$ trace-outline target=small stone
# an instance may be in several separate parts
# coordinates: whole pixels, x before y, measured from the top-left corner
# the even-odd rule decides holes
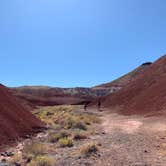
[[[100,143],[96,144],[99,146],[102,146],[102,144]]]
[[[98,153],[98,157],[101,157],[100,153],[99,155]]]

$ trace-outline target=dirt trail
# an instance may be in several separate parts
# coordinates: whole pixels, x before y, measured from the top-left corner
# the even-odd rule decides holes
[[[96,165],[98,166],[101,164],[104,166],[110,165],[111,166],[166,166],[166,155],[165,157],[166,151],[166,124],[165,117],[148,117],[146,118],[138,116],[124,116],[114,113],[109,113],[103,112],[102,115],[103,122],[102,125],[103,129],[106,133],[104,137],[100,138],[103,143],[103,150],[101,158]]]
[[[106,133],[110,133],[115,129],[119,129],[123,131],[125,133],[131,134],[137,131],[138,131],[138,130],[143,124],[144,123],[140,120],[136,118],[126,118],[126,117],[115,114],[111,114],[106,116],[104,116],[103,119],[103,124],[102,124],[104,129]]]

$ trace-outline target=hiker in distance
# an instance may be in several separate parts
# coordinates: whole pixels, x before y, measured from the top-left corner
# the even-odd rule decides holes
[[[101,111],[101,101],[99,99],[98,103],[97,107],[98,105],[98,110]]]
[[[84,105],[84,111],[87,111],[87,108],[88,104],[86,102]]]

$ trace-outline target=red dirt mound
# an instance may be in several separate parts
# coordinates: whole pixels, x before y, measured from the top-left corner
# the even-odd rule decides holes
[[[18,102],[10,93],[8,89],[4,86],[0,84],[0,145],[2,145],[10,143],[12,141],[17,140],[21,137],[25,137],[26,135],[30,135],[38,131],[42,128],[43,125],[41,121],[31,114],[29,110],[25,108],[21,105]]]
[[[150,65],[148,69],[141,73],[124,88],[122,89],[118,92],[107,96],[102,99],[102,104],[107,107],[115,107],[117,106],[121,108],[120,111],[124,114],[146,114],[150,113],[159,114],[159,112],[164,111],[166,108],[166,56],[164,56],[158,60],[151,65]]]

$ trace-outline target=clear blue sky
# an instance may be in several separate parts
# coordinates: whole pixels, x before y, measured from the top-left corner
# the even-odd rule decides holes
[[[33,85],[46,85],[66,87],[83,86],[91,86],[112,80],[122,75],[138,66],[143,62],[155,60],[166,53],[166,0],[0,0],[0,82],[8,86]]]

